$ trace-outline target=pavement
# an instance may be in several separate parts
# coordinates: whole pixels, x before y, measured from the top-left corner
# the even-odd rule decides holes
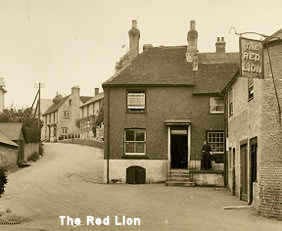
[[[0,210],[10,208],[14,214],[25,217],[26,221],[16,225],[0,225],[0,230],[18,230],[22,231],[31,230],[128,230],[165,230],[170,231],[195,230],[199,231],[210,230],[224,231],[231,230],[282,231],[282,222],[258,216],[255,211],[230,193],[227,189],[219,189],[199,187],[168,187],[163,184],[146,184],[142,185],[112,184],[108,185],[99,183],[103,172],[103,150],[91,147],[68,144],[57,144],[45,144],[43,157],[29,167],[21,169],[9,175],[5,194],[0,200]],[[60,216],[74,218],[80,218],[81,225],[66,225],[66,218],[62,227]],[[87,216],[97,222],[109,220],[109,225],[86,225]],[[226,207],[239,207],[240,209],[225,210]],[[136,221],[136,225],[127,225],[126,220],[129,224]],[[123,215],[125,219],[125,225],[122,224]],[[115,225],[115,219],[116,215],[118,219]]]

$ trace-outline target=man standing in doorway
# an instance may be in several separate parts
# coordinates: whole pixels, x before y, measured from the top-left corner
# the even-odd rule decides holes
[[[204,144],[202,148],[203,159],[202,160],[202,166],[204,170],[209,170],[211,167],[211,153],[210,155],[211,150],[211,146],[208,144],[207,145],[207,141],[204,141]]]

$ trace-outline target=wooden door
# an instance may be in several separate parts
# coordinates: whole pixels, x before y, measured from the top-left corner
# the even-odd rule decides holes
[[[240,199],[246,201],[248,201],[248,179],[247,156],[247,144],[245,144],[240,146],[240,153],[241,175]]]

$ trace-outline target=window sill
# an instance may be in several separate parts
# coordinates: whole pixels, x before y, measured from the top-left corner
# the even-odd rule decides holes
[[[216,115],[223,115],[225,113],[223,112],[209,112],[209,114]]]
[[[126,113],[127,114],[147,114],[147,112],[145,111],[131,111],[127,110]]]
[[[122,159],[148,159],[148,156],[146,155],[125,155],[125,153],[122,157]]]
[[[248,103],[249,102],[255,98],[253,97],[252,97],[248,99]]]

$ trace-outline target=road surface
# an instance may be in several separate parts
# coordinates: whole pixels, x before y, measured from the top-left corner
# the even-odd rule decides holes
[[[0,230],[18,230],[22,231],[29,230],[113,230],[165,230],[169,231],[194,230],[215,230],[219,231],[234,230],[277,231],[282,229],[282,223],[274,220],[258,217],[252,209],[236,210],[223,210],[223,206],[245,206],[246,204],[233,196],[225,189],[217,190],[210,188],[194,187],[196,188],[167,187],[162,184],[152,184],[138,185],[116,184],[107,185],[96,183],[101,179],[103,168],[103,150],[95,148],[69,144],[55,144],[46,144],[43,158],[27,167],[9,175],[9,181],[4,196],[0,200],[0,209],[9,208],[15,213],[29,219],[19,225],[0,225]],[[66,219],[63,227],[59,216],[67,216],[81,219],[81,225],[66,225]],[[86,224],[87,216],[97,218],[105,219],[105,225]],[[129,225],[121,226],[123,215],[129,223],[135,221],[137,226]],[[115,225],[115,215],[118,219]],[[110,225],[106,226],[108,218]],[[141,223],[138,227],[138,218]]]

